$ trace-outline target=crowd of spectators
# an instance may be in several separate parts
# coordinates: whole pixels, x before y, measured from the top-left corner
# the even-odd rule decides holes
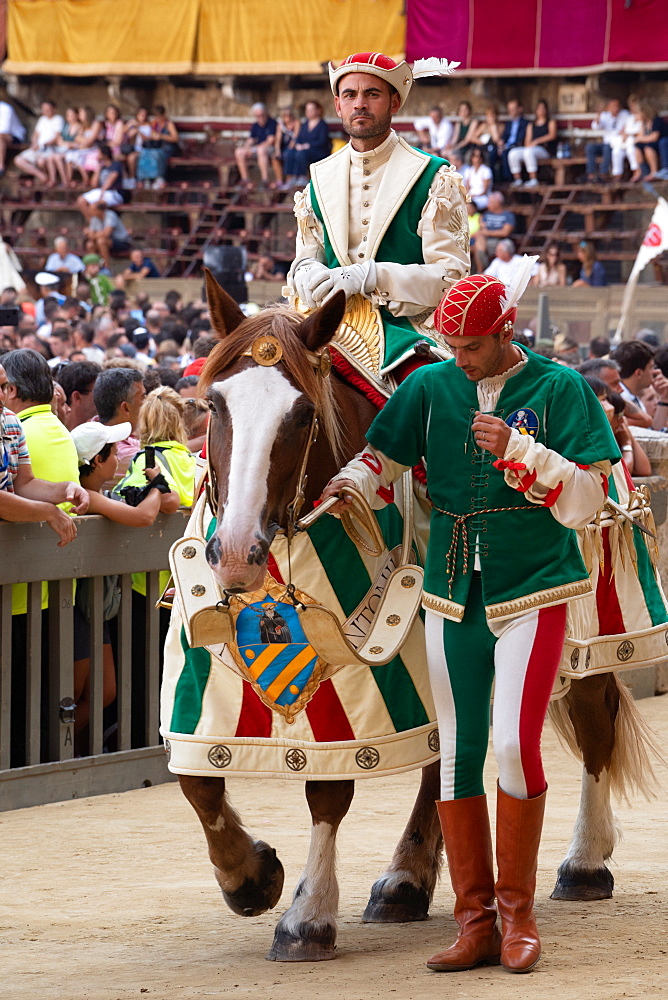
[[[47,99],[42,102],[40,115],[31,134],[29,147],[16,156],[14,164],[20,172],[38,181],[42,188],[75,187],[81,182],[90,189],[85,197],[88,204],[105,204],[113,207],[122,197],[121,192],[143,186],[164,187],[168,162],[178,149],[179,138],[176,126],[167,115],[163,106],[158,105],[151,111],[144,107],[138,108],[134,116],[124,120],[117,105],[109,104],[100,118],[89,105],[66,108],[64,116],[60,114],[54,101]],[[0,102],[0,127],[8,130],[3,134],[20,143],[25,139],[25,131],[10,104]],[[4,154],[3,140],[0,138],[0,148]]]
[[[235,159],[242,189],[251,190],[256,186],[249,178],[248,161],[256,159],[261,180],[261,185],[273,190],[287,191],[307,183],[310,165],[329,155],[332,145],[322,105],[317,100],[308,100],[304,107],[304,118],[301,122],[293,108],[286,108],[279,112],[279,120],[269,116],[265,105],[259,101],[250,108],[254,118],[248,138],[235,149]],[[273,172],[273,180],[269,176],[270,165]]]
[[[184,305],[177,291],[156,302],[143,293],[130,300],[123,290],[114,289],[105,304],[94,304],[90,297],[44,295],[39,301],[22,301],[18,326],[2,328],[0,352],[0,430],[2,441],[0,473],[0,519],[17,522],[44,521],[55,531],[54,543],[64,547],[76,538],[76,515],[94,512],[129,527],[151,524],[160,512],[168,514],[192,505],[196,459],[205,439],[208,406],[196,396],[200,372],[215,343],[207,307],[201,300]],[[90,706],[90,596],[85,582],[77,584],[74,619],[75,750],[85,754]],[[116,677],[110,625],[118,611],[113,578],[105,578],[105,598],[103,703],[111,706],[116,696]],[[13,686],[15,700],[26,694],[19,664],[25,661],[26,586],[17,584],[13,592]],[[146,584],[142,573],[133,578],[133,602],[145,600]],[[21,765],[23,751],[20,737],[12,743],[13,766]],[[12,289],[1,293],[4,304],[17,301]],[[43,588],[43,607],[48,596]]]
[[[507,208],[499,185],[522,191],[539,187],[539,165],[555,158],[570,158],[570,141],[560,141],[557,123],[544,99],[538,100],[532,116],[526,117],[520,100],[507,101],[505,123],[501,123],[496,105],[488,105],[482,118],[474,118],[469,101],[460,102],[454,119],[447,118],[439,105],[433,105],[428,115],[413,121],[419,144],[425,150],[448,159],[460,173],[470,198],[469,217],[473,271],[505,272],[507,248],[500,248],[501,264],[496,251],[498,242],[518,235],[516,215]],[[592,141],[586,143],[586,180],[590,182],[620,181],[628,164],[631,181],[668,179],[668,124],[648,102],[631,95],[626,109],[618,99],[600,100],[598,113],[591,123]],[[532,282],[542,287],[565,285],[601,286],[607,283],[605,268],[596,258],[596,246],[591,240],[582,240],[576,247],[577,264],[568,270],[562,259],[559,244],[551,243],[546,249]]]
[[[647,329],[638,330],[633,339],[615,345],[606,337],[594,337],[585,350],[576,341],[556,331],[551,340],[535,340],[535,321],[525,331],[518,333],[516,339],[538,353],[559,363],[576,369],[583,375],[604,406],[630,475],[643,477],[651,475],[651,466],[646,453],[633,433],[632,428],[646,428],[668,435],[668,345],[662,345],[654,331]]]

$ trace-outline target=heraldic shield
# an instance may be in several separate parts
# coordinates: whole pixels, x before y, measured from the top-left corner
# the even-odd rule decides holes
[[[273,710],[283,714],[288,723],[300,712],[318,687],[326,666],[310,644],[303,630],[294,604],[284,600],[285,588],[277,586],[275,581],[268,576],[261,591],[255,592],[241,609],[238,605],[232,609],[235,616],[236,642],[229,647],[239,670],[251,684],[261,700]],[[312,600],[303,594],[303,600]]]

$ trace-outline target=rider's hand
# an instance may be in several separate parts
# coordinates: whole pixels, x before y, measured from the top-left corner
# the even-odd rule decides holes
[[[346,487],[351,487],[355,488],[355,484],[352,480],[343,478],[333,478],[327,485],[323,491],[318,501],[319,505],[320,504],[331,497],[339,496],[342,489]],[[352,498],[348,497],[340,497],[339,501],[329,509],[329,513],[337,514],[341,514],[351,506]]]
[[[317,303],[313,294],[321,282],[329,281],[330,269],[320,262],[314,259],[307,259],[300,264],[295,271],[292,278],[298,297],[311,309],[317,308]]]
[[[46,509],[45,516],[45,520],[49,526],[59,537],[58,547],[63,547],[75,539],[77,535],[77,527],[74,519],[56,506],[51,504],[45,504]]]
[[[374,260],[363,263],[358,263],[346,266],[330,269],[326,280],[319,282],[317,286],[312,292],[313,299],[319,305],[331,298],[340,290],[344,291],[347,299],[356,294],[369,295],[376,286],[376,269]]]

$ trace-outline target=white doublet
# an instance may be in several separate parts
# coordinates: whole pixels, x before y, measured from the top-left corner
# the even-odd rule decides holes
[[[393,130],[387,139],[376,149],[359,153],[350,146],[348,249],[348,256],[352,262],[365,261],[368,255],[368,238],[371,209],[376,201],[382,178],[393,150],[399,141],[397,135]]]

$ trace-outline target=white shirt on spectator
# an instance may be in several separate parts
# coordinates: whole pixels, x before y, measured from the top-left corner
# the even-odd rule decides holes
[[[602,111],[597,118],[592,121],[592,129],[603,130],[602,140],[604,144],[610,145],[624,130],[632,113],[625,109],[621,109],[618,115],[614,116],[608,111]]]
[[[415,119],[414,127],[417,132],[429,130],[431,148],[439,150],[442,150],[448,147],[452,139],[454,131],[452,124],[447,119],[443,118],[437,125],[430,116]]]
[[[85,270],[85,266],[80,258],[69,251],[63,259],[60,254],[54,252],[49,255],[47,260],[45,270],[49,272],[56,272],[65,270],[70,274],[78,274]]]
[[[641,399],[630,391],[624,382],[622,382],[622,387],[620,393],[619,393],[624,400],[631,402],[637,406],[643,413],[647,414],[647,410]]]
[[[38,120],[34,128],[33,136],[39,149],[52,145],[58,142],[65,125],[63,117],[58,114],[49,117],[42,115]]]
[[[515,254],[510,261],[503,261],[501,258],[495,257],[484,271],[484,273],[493,277],[497,278],[507,285],[511,283],[515,269],[522,260],[521,255]],[[535,264],[531,273],[532,277],[537,272],[538,268]]]
[[[24,142],[26,135],[26,130],[17,115],[13,107],[8,102],[0,101],[0,134],[12,136],[17,142]]]
[[[482,164],[478,167],[468,166],[462,171],[465,186],[471,198],[479,197],[486,193],[486,183],[494,177],[491,170],[486,164]]]

